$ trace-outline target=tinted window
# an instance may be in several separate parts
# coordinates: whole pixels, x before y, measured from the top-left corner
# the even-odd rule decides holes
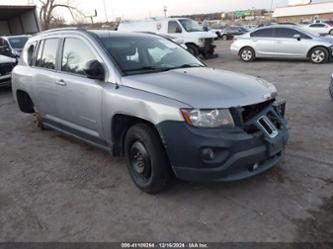
[[[272,28],[269,28],[265,29],[261,29],[256,31],[252,33],[251,32],[251,37],[272,37],[273,35],[273,30]]]
[[[177,23],[179,22],[173,21],[169,21],[168,26],[168,33],[179,33],[181,32],[181,28],[179,24]]]
[[[27,53],[26,56],[26,60],[29,66],[33,65],[34,57],[35,59],[35,54],[37,43],[38,42],[35,42],[31,44],[28,49],[26,53]]]
[[[0,39],[0,54],[8,56],[12,55],[11,54],[11,50],[7,41],[3,39]]]
[[[85,75],[84,68],[88,61],[95,60],[97,59],[93,52],[91,50],[89,46],[88,46],[81,40],[73,38],[69,38],[65,40],[63,50],[62,61],[61,70],[67,72],[73,73],[76,74]]]
[[[39,49],[38,55],[36,63],[36,66],[51,69],[56,69],[56,57],[58,48],[59,40],[57,39],[49,39],[44,41],[44,44],[41,44],[40,48]]]
[[[28,40],[28,37],[19,37],[15,38],[10,38],[8,39],[10,44],[11,44],[12,48],[17,49],[22,49]]]
[[[325,24],[314,24],[310,25],[310,27],[314,27],[314,28],[318,27],[323,28],[321,27],[325,27]]]
[[[281,38],[294,38],[295,35],[300,35],[302,39],[303,38],[306,39],[310,38],[306,35],[296,30],[288,28],[276,28],[274,37]]]

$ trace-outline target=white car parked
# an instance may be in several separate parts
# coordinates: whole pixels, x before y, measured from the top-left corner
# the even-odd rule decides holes
[[[333,27],[328,24],[324,23],[313,23],[315,24],[311,24],[305,27],[302,28],[304,28],[311,32],[313,32],[322,35],[326,35],[328,34],[333,35]]]

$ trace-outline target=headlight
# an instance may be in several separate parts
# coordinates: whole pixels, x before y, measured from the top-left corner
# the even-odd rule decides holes
[[[222,128],[231,128],[235,127],[234,121],[230,112],[228,109],[181,109],[182,114],[186,122],[190,125],[196,127],[217,128],[221,127]]]
[[[205,38],[199,38],[199,40],[198,40],[200,44],[204,43],[205,42]]]

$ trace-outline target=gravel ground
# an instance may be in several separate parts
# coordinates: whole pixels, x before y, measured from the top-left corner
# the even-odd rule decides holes
[[[19,111],[12,98],[10,89],[0,89],[0,241],[130,241],[193,241],[258,242],[279,241],[283,242],[300,241],[333,241],[333,131],[333,104],[327,92],[330,75],[333,71],[333,63],[322,65],[315,65],[305,61],[261,60],[250,63],[244,63],[229,53],[229,42],[217,42],[219,57],[206,62],[212,67],[226,69],[263,77],[276,85],[280,93],[288,102],[287,114],[290,126],[290,140],[287,148],[285,160],[276,168],[259,176],[241,182],[229,183],[200,184],[175,181],[169,190],[159,195],[151,196],[140,192],[131,181],[123,159],[114,158],[104,152],[53,131],[41,131],[34,127],[32,117]]]

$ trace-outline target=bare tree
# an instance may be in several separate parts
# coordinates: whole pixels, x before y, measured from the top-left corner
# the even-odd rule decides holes
[[[55,9],[63,8],[68,10],[72,16],[74,20],[76,19],[75,15],[77,15],[85,17],[85,15],[79,10],[74,6],[67,1],[67,3],[59,2],[59,0],[39,0],[40,4],[41,2],[41,7],[39,13],[40,19],[44,30],[49,29],[51,24],[56,18],[54,13]]]

